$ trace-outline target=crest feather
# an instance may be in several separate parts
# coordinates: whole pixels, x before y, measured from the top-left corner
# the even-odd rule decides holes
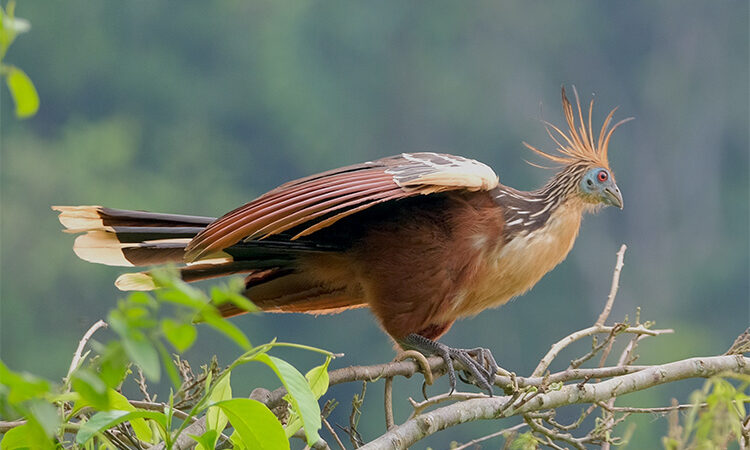
[[[557,154],[553,154],[542,151],[524,141],[524,145],[535,153],[558,164],[567,165],[582,162],[588,163],[609,169],[608,160],[608,145],[613,132],[621,125],[633,119],[632,117],[624,119],[610,126],[617,107],[613,108],[606,117],[599,132],[598,137],[595,139],[592,123],[593,109],[593,98],[589,104],[588,113],[588,120],[585,120],[577,90],[573,86],[573,91],[576,104],[575,110],[568,98],[564,87],[562,87],[562,106],[568,129],[567,134],[552,123],[544,121],[546,132],[557,146]]]

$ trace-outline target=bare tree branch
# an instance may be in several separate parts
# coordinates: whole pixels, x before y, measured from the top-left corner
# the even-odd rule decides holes
[[[452,450],[463,450],[468,448],[479,443],[499,436],[508,435],[517,431],[527,426],[527,423],[522,423],[499,431],[482,437],[478,438],[456,447]]]
[[[634,327],[626,327],[616,330],[615,326],[595,326],[597,325],[575,332],[567,336],[553,345],[548,353],[542,359],[532,374],[532,377],[539,377],[543,375],[551,363],[562,350],[574,342],[582,338],[596,334],[611,333],[615,330],[619,333],[629,333],[641,335],[656,336],[675,332],[671,329],[653,330],[641,325]]]
[[[69,381],[70,377],[75,370],[78,366],[80,364],[85,346],[91,338],[96,331],[101,328],[105,328],[109,325],[102,320],[98,320],[88,329],[82,338],[79,342],[78,346],[75,352],[65,379],[66,384]]]
[[[624,255],[627,248],[626,244],[622,244],[616,255],[617,258],[611,284],[610,292],[606,303],[604,309],[595,323],[596,326],[600,326],[604,325],[611,311],[619,286],[619,280],[621,271],[624,265]]]
[[[511,416],[578,403],[593,403],[607,400],[615,396],[642,390],[665,383],[690,378],[705,378],[729,371],[744,374],[750,374],[750,358],[736,355],[693,358],[651,367],[634,373],[593,384],[577,385],[567,385],[556,391],[550,391],[539,395],[532,401],[528,402],[517,408],[513,405],[503,412],[503,408],[509,396],[471,399],[439,408],[430,412],[417,416],[362,447],[362,449],[406,448],[423,438],[446,428],[470,421],[493,419]]]

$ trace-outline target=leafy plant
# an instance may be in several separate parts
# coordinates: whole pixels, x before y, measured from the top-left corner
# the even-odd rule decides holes
[[[728,448],[731,442],[739,442],[745,432],[742,427],[748,425],[743,423],[747,418],[746,403],[750,402],[750,396],[747,392],[750,385],[750,376],[738,374],[728,374],[727,378],[721,377],[714,377],[707,380],[702,389],[691,393],[692,406],[680,425],[677,409],[670,413],[669,432],[662,440],[664,448],[668,450],[715,448]],[[737,386],[730,381],[732,378],[739,381]]]
[[[243,332],[222,317],[217,308],[224,302],[230,302],[241,308],[253,310],[255,306],[239,293],[242,283],[234,281],[224,286],[212,288],[210,295],[183,282],[170,272],[158,272],[154,277],[162,288],[151,294],[137,292],[122,300],[109,314],[107,323],[115,332],[116,338],[104,344],[93,340],[89,342],[94,351],[75,355],[69,375],[62,383],[52,383],[29,374],[13,372],[0,362],[0,403],[4,417],[23,418],[7,431],[0,444],[2,450],[25,448],[93,448],[104,444],[109,448],[126,448],[160,444],[169,450],[188,426],[199,417],[206,417],[205,432],[199,436],[190,436],[202,450],[230,443],[236,448],[289,448],[288,438],[303,427],[308,445],[313,445],[320,439],[321,413],[318,400],[328,389],[328,367],[332,353],[300,345],[275,342],[254,346]],[[282,423],[266,405],[254,399],[233,398],[230,379],[233,369],[250,362],[261,362],[273,371],[287,390],[288,420]],[[171,355],[170,348],[179,355],[191,347],[197,338],[196,321],[202,322],[223,334],[244,352],[222,372],[213,364],[204,367],[201,376],[195,377],[187,363]],[[326,357],[323,364],[310,370],[306,377],[289,363],[269,353],[280,346],[319,352]],[[172,384],[168,403],[157,403],[148,395],[146,381],[158,382],[163,372],[167,373]],[[120,393],[123,382],[135,379],[148,401],[131,401]],[[228,436],[223,434],[230,421],[232,432]]]
[[[33,83],[23,70],[15,66],[3,63],[3,61],[8,49],[18,35],[29,31],[30,25],[28,21],[15,17],[15,1],[9,1],[4,11],[0,5],[0,76],[4,77],[7,85],[15,104],[15,113],[18,118],[26,118],[32,116],[37,112],[39,105],[39,98]]]

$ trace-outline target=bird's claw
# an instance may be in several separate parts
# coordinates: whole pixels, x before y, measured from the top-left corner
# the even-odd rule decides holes
[[[453,362],[457,362],[463,367],[462,371],[467,377],[460,376],[461,380],[476,385],[492,397],[493,393],[492,387],[499,367],[490,351],[484,348],[464,349],[453,348],[446,345],[426,338],[416,334],[411,334],[402,342],[405,346],[418,350],[423,353],[439,355],[445,362],[450,386],[450,394],[455,391],[457,377]]]
[[[462,372],[466,377],[459,375],[458,378],[469,384],[474,384],[491,396],[493,395],[493,387],[497,371],[499,368],[494,358],[489,350],[484,348],[466,349],[458,349],[449,347],[442,344],[437,344],[446,350],[439,353],[446,363],[448,369],[448,373],[451,393],[456,389],[456,372],[453,365],[454,360],[458,362],[463,366]]]

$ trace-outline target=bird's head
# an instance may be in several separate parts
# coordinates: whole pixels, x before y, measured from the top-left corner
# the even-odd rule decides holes
[[[626,118],[611,126],[612,119],[617,108],[612,109],[606,117],[596,139],[592,125],[593,99],[589,104],[587,121],[585,121],[580,102],[575,88],[573,88],[577,109],[576,113],[563,88],[562,93],[563,109],[568,127],[567,134],[551,123],[545,121],[546,129],[549,135],[557,145],[557,154],[546,153],[526,143],[526,147],[543,157],[564,167],[555,178],[565,195],[571,195],[588,205],[615,206],[623,209],[623,199],[607,159],[609,141],[615,129],[633,118]]]
[[[610,206],[615,206],[621,209],[623,208],[623,200],[619,189],[615,182],[610,170],[604,167],[594,167],[585,171],[579,183],[578,190],[578,194],[585,203],[600,204]]]

